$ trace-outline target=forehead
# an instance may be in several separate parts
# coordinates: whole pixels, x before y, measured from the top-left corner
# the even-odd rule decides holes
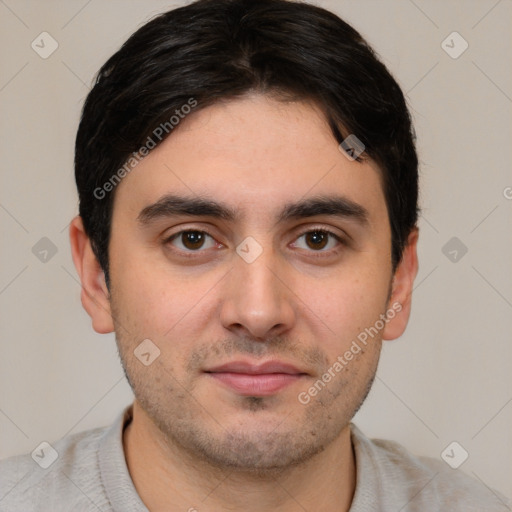
[[[281,102],[262,95],[254,95],[231,101],[219,103],[193,113],[184,119],[168,138],[155,149],[124,178],[116,190],[114,214],[118,208],[129,208],[136,215],[143,208],[166,194],[203,197],[227,204],[241,213],[257,210],[261,217],[281,210],[283,204],[289,204],[307,198],[332,194],[341,195],[361,204],[370,212],[380,216],[386,209],[379,170],[374,161],[352,162],[342,154],[322,112],[312,104],[304,102]]]

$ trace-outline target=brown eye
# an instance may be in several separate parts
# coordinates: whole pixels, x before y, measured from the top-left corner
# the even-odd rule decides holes
[[[317,229],[317,230],[309,231],[299,236],[293,246],[297,248],[314,252],[328,252],[341,244],[341,238],[329,231]]]
[[[205,240],[205,234],[201,232],[195,231],[190,231],[182,233],[181,237],[183,245],[188,249],[192,250],[196,250],[201,248],[204,244]]]
[[[330,235],[328,233],[317,231],[305,234],[305,241],[309,248],[316,250],[321,250],[325,248],[328,244]]]
[[[177,233],[171,237],[167,242],[171,244],[182,251],[187,252],[198,251],[201,249],[208,249],[215,246],[215,240],[206,232],[194,230],[189,230]]]

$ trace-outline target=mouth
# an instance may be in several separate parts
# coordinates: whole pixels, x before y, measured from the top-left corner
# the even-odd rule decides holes
[[[212,379],[242,396],[269,396],[277,393],[287,387],[309,375],[292,365],[281,361],[269,361],[257,364],[246,361],[233,361],[204,371]]]

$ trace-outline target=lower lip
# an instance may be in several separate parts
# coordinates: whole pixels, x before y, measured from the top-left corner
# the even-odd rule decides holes
[[[225,372],[220,372],[216,373],[209,373],[209,375],[218,381],[234,390],[239,394],[246,396],[268,396],[274,394],[302,378],[304,374],[286,374],[282,373],[258,374],[259,375]]]

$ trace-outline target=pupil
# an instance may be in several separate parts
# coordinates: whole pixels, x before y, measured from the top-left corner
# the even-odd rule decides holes
[[[192,249],[199,249],[204,243],[204,234],[200,232],[187,232],[182,235],[182,239],[183,243],[187,248]]]
[[[308,235],[307,240],[308,246],[314,249],[323,249],[327,245],[328,241],[328,236],[326,233],[318,232],[313,232]]]

